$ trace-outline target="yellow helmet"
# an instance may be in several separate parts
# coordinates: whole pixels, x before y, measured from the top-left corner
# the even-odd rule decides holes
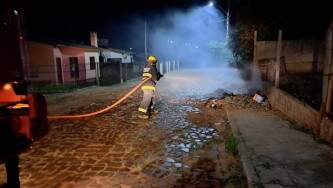
[[[153,55],[149,55],[147,59],[148,62],[152,64],[155,64],[157,61],[157,57]]]

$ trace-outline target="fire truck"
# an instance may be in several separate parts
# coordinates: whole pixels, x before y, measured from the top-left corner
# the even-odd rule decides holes
[[[29,149],[33,141],[47,134],[48,130],[47,110],[45,98],[41,94],[29,92],[29,75],[28,58],[26,46],[26,41],[23,28],[23,11],[14,7],[9,1],[0,2],[0,163],[5,162],[10,156],[15,155],[17,156],[21,153]]]

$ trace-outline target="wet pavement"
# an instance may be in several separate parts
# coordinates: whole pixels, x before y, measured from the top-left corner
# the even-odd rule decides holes
[[[137,119],[137,109],[141,94],[136,94],[114,111],[95,117],[77,121],[52,121],[49,135],[34,143],[32,149],[20,156],[20,175],[22,187],[32,188],[57,187],[189,187],[222,187],[224,182],[221,174],[222,168],[218,169],[221,163],[220,159],[224,149],[218,142],[221,138],[223,126],[227,126],[226,117],[222,117],[223,111],[218,112],[217,119],[209,123],[199,124],[193,123],[187,116],[188,112],[203,117],[201,109],[197,108],[195,100],[191,101],[185,95],[175,97],[175,90],[164,90],[174,84],[173,78],[180,76],[176,73],[165,77],[158,87],[162,89],[157,93],[155,109],[157,111],[149,121]],[[132,87],[133,83],[122,85],[118,92],[116,86],[99,89],[95,87],[72,93],[49,97],[49,103],[52,113],[81,113],[98,109],[114,100],[127,90]],[[5,180],[4,165],[0,165],[0,186]],[[70,101],[61,107],[61,101]],[[179,92],[184,94],[184,90],[178,88]]]

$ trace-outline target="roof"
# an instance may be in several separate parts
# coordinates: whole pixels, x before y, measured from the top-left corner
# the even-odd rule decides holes
[[[60,40],[48,39],[34,39],[32,40],[28,40],[28,42],[35,42],[45,44],[51,45],[55,47],[58,46],[64,46],[73,47],[89,49],[99,49],[99,48],[83,44],[72,43],[70,42],[65,42]]]
[[[68,47],[81,48],[86,49],[93,50],[97,51],[101,49],[100,48],[87,45],[81,44],[64,43],[59,44],[54,45],[56,46],[62,47],[63,46]]]
[[[93,50],[110,51],[120,53],[134,54],[134,53],[129,51],[118,49],[112,48],[108,48],[94,47],[89,45],[73,43],[69,42],[66,42],[58,40],[57,40],[40,39],[36,40],[30,40],[28,41],[42,43],[54,46],[55,47],[62,47],[60,46],[69,47],[73,47],[87,49]]]
[[[111,48],[100,48],[103,50],[108,50],[109,51],[121,53],[134,54],[133,52],[128,51],[119,49]]]

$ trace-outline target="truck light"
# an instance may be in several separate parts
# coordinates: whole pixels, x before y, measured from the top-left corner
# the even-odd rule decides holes
[[[4,83],[3,89],[7,91],[12,90],[12,86],[11,83],[6,83],[5,85]]]

